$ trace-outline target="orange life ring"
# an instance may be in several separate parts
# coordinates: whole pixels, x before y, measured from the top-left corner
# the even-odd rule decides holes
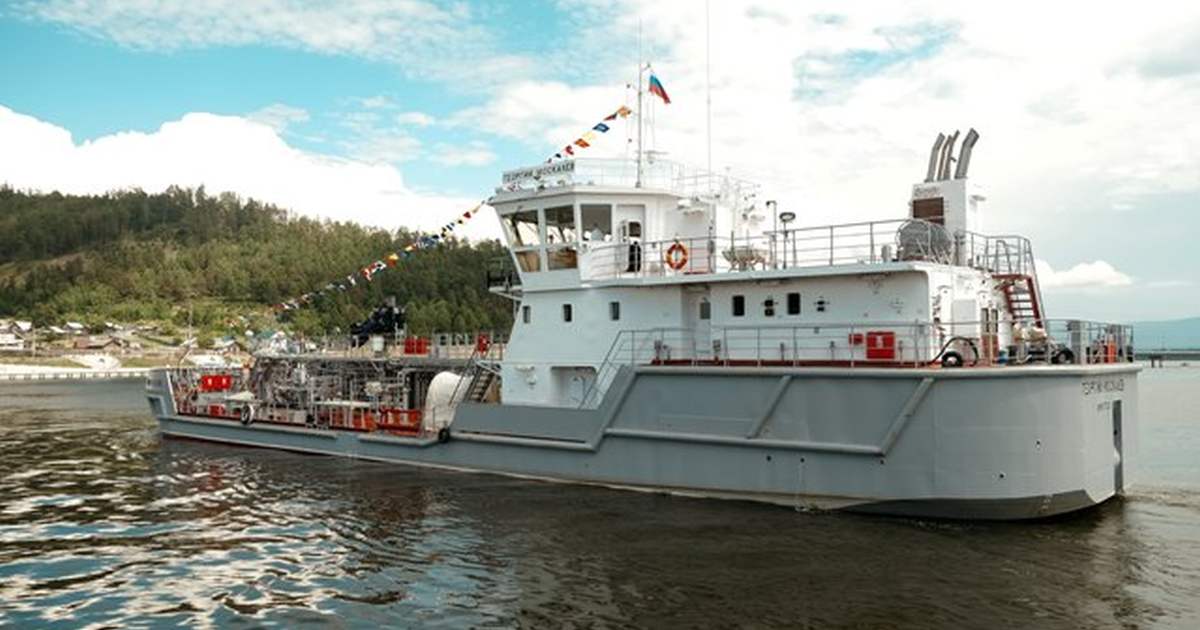
[[[688,252],[686,247],[681,243],[677,241],[665,252],[664,259],[665,264],[674,270],[678,271],[685,267],[688,261]]]

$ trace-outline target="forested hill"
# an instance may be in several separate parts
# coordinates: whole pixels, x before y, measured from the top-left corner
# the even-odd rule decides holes
[[[93,323],[108,321],[187,321],[189,306],[196,326],[216,334],[241,315],[268,327],[271,305],[317,289],[411,243],[417,236],[409,231],[390,232],[351,224],[290,217],[282,209],[225,193],[213,197],[203,190],[172,188],[160,194],[126,191],[97,196],[27,193],[0,186],[0,317],[30,317],[40,326],[71,320]],[[310,334],[346,328],[392,294],[408,308],[411,327],[416,332],[494,329],[506,331],[511,322],[511,305],[485,291],[483,275],[487,262],[506,253],[498,242],[467,243],[453,240],[440,247],[421,251],[375,278],[288,316],[290,326]]]

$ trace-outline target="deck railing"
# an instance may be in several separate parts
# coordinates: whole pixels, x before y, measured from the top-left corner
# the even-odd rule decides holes
[[[964,265],[999,274],[1035,275],[1034,261],[1029,240],[1019,236],[991,236],[969,233],[952,238],[941,225],[918,220],[903,219],[865,222],[772,231],[745,237],[717,235],[631,243],[584,243],[581,273],[584,280],[673,276],[903,261],[918,260]]]
[[[760,188],[757,184],[723,173],[713,172],[675,161],[658,158],[649,158],[643,161],[639,182],[637,160],[617,158],[576,158],[560,163],[568,168],[552,170],[540,175],[535,174],[541,167],[511,171],[520,176],[498,188],[498,192],[553,188],[569,186],[586,186],[631,188],[640,183],[640,188],[652,191],[665,191],[687,198],[699,198],[723,196],[733,199],[752,195]],[[528,171],[528,177],[521,172]]]
[[[952,351],[965,367],[988,367],[1041,362],[1082,365],[1133,361],[1133,329],[1126,325],[1076,320],[1048,320],[1046,328],[1005,324],[1009,329],[1002,332],[996,322],[875,322],[758,327],[743,326],[703,329],[667,328],[622,331],[617,334],[580,404],[584,408],[596,408],[621,367],[638,365],[748,367],[795,367],[830,366],[851,368],[874,367],[904,368],[940,365]]]

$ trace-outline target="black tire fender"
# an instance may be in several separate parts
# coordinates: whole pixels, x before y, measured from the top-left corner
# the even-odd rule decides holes
[[[1052,364],[1073,364],[1075,361],[1075,354],[1070,348],[1061,348],[1052,355],[1051,360]]]
[[[941,365],[945,368],[958,368],[964,366],[964,359],[962,355],[955,351],[947,351],[941,355]]]

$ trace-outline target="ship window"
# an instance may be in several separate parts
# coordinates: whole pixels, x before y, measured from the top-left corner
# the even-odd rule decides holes
[[[620,302],[614,301],[609,303],[609,313],[611,321],[618,321],[620,318]]]
[[[764,310],[764,317],[775,317],[775,301],[773,297],[769,297],[763,302]]]
[[[787,293],[787,315],[798,315],[801,311],[801,294],[796,292]]]
[[[513,252],[515,257],[522,272],[536,272],[541,271],[541,260],[539,250],[525,250]]]
[[[548,270],[573,269],[578,267],[578,258],[576,246],[565,246],[563,247],[547,249]]]
[[[527,305],[523,305],[521,310],[522,312],[522,322],[526,324],[531,323],[531,307]]]
[[[573,206],[561,206],[545,209],[546,237],[548,244],[574,243],[577,239],[577,234]]]
[[[704,297],[699,304],[699,320],[711,320],[711,305],[708,299]]]
[[[912,202],[912,217],[915,219],[925,220],[938,225],[944,225],[944,202],[943,198],[938,197],[927,199],[917,199]]]
[[[580,205],[581,214],[582,232],[583,240],[595,242],[612,241],[612,206],[604,204],[584,204]]]
[[[508,215],[502,223],[505,227],[510,241],[514,246],[533,246],[540,245],[541,241],[538,223],[538,210],[529,210]]]
[[[745,315],[745,297],[742,295],[734,295],[732,298],[732,315],[735,317],[741,317]]]
[[[571,304],[563,304],[562,309],[562,316],[564,322],[571,322],[573,319],[573,310]]]

